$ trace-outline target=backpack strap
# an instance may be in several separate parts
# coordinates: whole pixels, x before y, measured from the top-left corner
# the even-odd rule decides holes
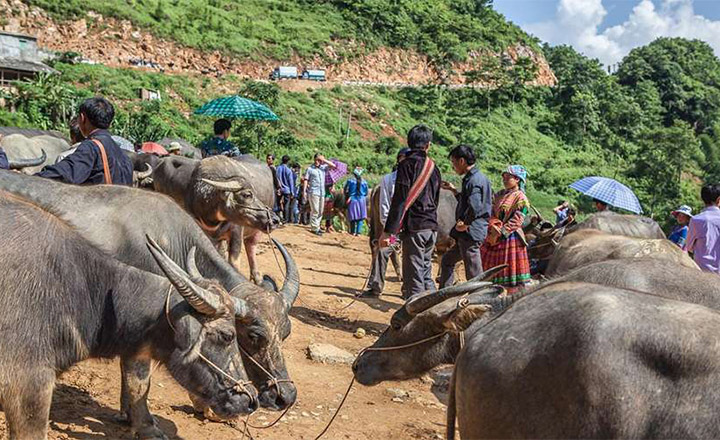
[[[107,156],[105,149],[103,145],[99,140],[95,139],[91,139],[98,147],[100,151],[103,167],[104,176],[105,180],[105,184],[112,184],[112,180],[109,168],[109,164]]]

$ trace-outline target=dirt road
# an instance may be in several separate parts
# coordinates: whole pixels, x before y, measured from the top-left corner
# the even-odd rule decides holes
[[[352,376],[350,365],[316,363],[307,358],[307,346],[316,342],[328,343],[353,353],[372,343],[389,321],[392,312],[400,306],[399,285],[391,269],[386,294],[380,299],[363,299],[340,311],[363,285],[370,259],[366,238],[337,233],[316,237],[303,228],[293,226],[274,232],[274,236],[286,244],[299,266],[302,285],[300,295],[291,313],[293,329],[283,348],[290,373],[298,387],[298,403],[279,424],[267,430],[251,430],[254,439],[314,439],[336,410]],[[356,384],[325,439],[439,439],[444,431],[445,407],[431,391],[431,384],[419,380],[388,382],[371,388]],[[91,360],[77,365],[60,377],[55,391],[51,413],[49,439],[130,439],[130,428],[114,421],[119,403],[120,376],[118,362]],[[232,440],[242,438],[242,423],[209,423],[194,414],[184,391],[161,366],[154,375],[150,396],[151,410],[170,439],[197,439]],[[259,259],[263,270],[277,279],[282,275],[270,246],[263,246]],[[251,424],[262,425],[273,421],[280,413],[260,410],[251,417]],[[0,438],[7,438],[4,414],[0,412]],[[353,334],[359,326],[367,330],[367,336],[358,340]]]

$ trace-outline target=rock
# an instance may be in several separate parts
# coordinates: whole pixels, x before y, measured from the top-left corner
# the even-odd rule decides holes
[[[404,400],[401,398],[395,397],[391,399],[394,402],[400,403],[404,403]]]
[[[302,414],[301,415],[304,417],[308,417],[311,415],[308,412],[304,411],[300,413]]]
[[[352,364],[355,358],[351,353],[329,344],[321,343],[313,343],[308,346],[308,353],[311,360],[318,362],[330,364]]]
[[[392,388],[387,388],[386,391],[393,399],[394,402],[396,400],[394,399],[399,399],[403,400],[404,399],[410,398],[410,393],[407,391],[402,389]]]
[[[366,330],[361,327],[360,327],[355,331],[354,336],[355,338],[361,339],[366,336]]]

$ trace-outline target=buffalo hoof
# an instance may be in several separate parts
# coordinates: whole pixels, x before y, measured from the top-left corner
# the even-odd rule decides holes
[[[130,423],[129,417],[127,413],[123,411],[121,411],[113,416],[113,419],[116,423],[124,425],[129,425]]]
[[[169,440],[167,436],[154,424],[150,426],[146,426],[142,428],[134,434],[134,439],[139,440]]]

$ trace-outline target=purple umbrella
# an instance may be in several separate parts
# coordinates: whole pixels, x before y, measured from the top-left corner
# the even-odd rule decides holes
[[[335,168],[329,169],[326,173],[326,185],[333,185],[341,179],[341,178],[347,174],[347,164],[343,163],[336,159],[330,159],[330,163],[331,162],[335,164]]]

